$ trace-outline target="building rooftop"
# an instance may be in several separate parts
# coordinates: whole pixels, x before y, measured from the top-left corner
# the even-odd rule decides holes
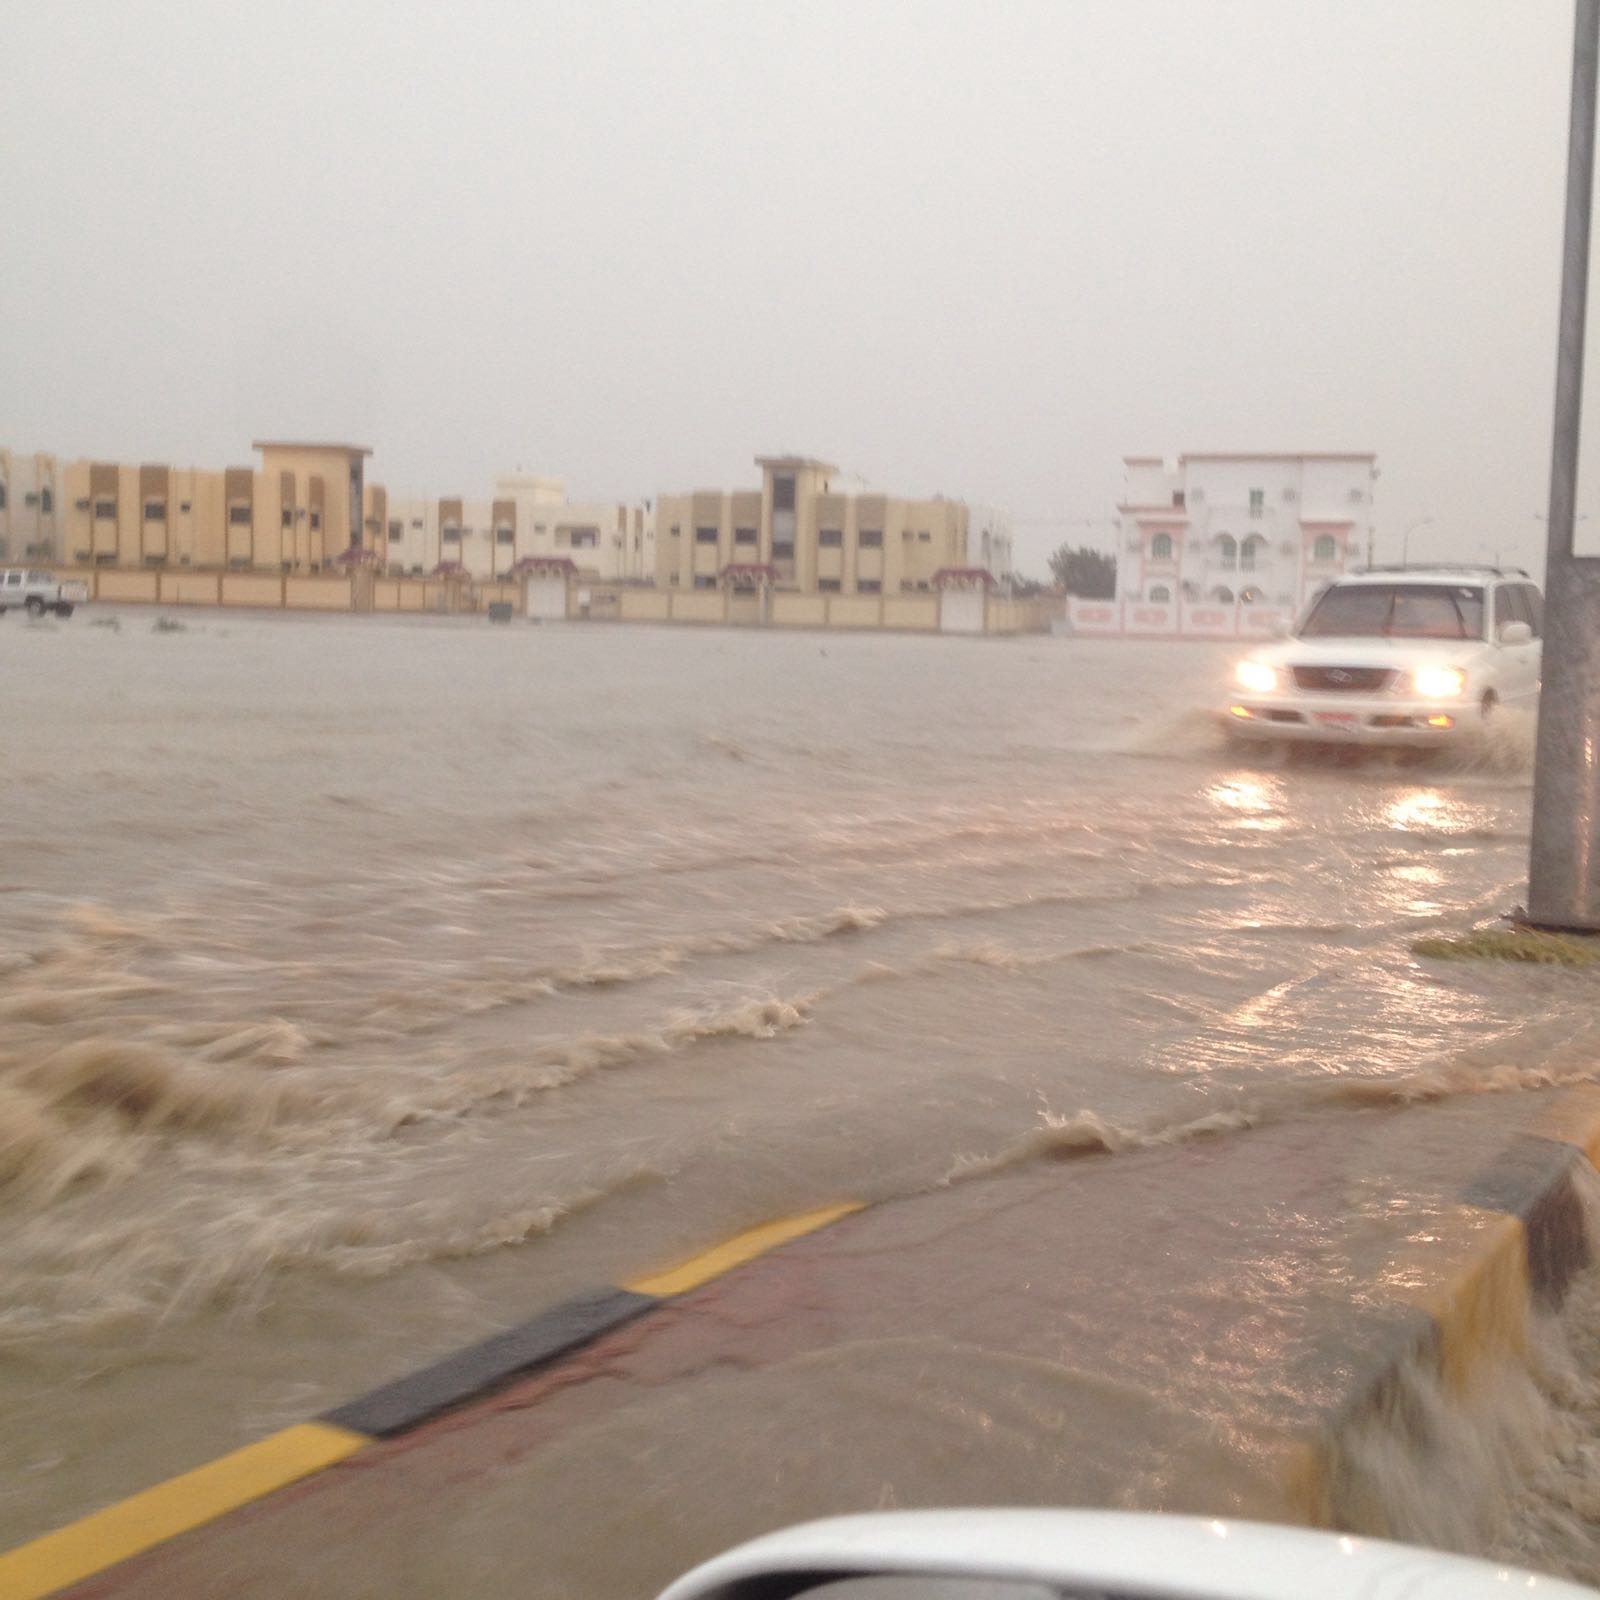
[[[763,469],[772,468],[810,468],[820,470],[831,474],[839,470],[835,465],[819,458],[785,454],[773,456],[759,456],[755,458],[756,464]]]
[[[342,442],[322,441],[268,440],[254,440],[251,447],[259,452],[274,451],[322,452],[367,456],[373,453],[370,447]]]

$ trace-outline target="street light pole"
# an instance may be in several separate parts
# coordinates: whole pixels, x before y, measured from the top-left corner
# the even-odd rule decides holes
[[[1600,0],[1576,0],[1564,243],[1549,503],[1542,685],[1535,763],[1528,920],[1542,927],[1600,930],[1600,660],[1595,619],[1600,613],[1600,559],[1575,555],[1574,537],[1595,136],[1597,58],[1600,54]]]
[[[1406,565],[1408,561],[1409,538],[1416,529],[1432,523],[1435,519],[1430,515],[1426,515],[1413,521],[1404,531],[1402,541],[1402,566]]]

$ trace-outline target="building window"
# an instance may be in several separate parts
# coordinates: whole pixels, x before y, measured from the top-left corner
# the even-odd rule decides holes
[[[694,588],[703,590],[716,589],[718,581],[715,576],[702,574],[694,577],[693,584]]]
[[[1154,535],[1151,541],[1150,552],[1151,561],[1170,561],[1173,557],[1174,548],[1172,536],[1164,531]]]
[[[78,512],[89,512],[91,508],[91,501],[85,497],[74,501],[74,509]],[[0,491],[0,508],[3,508],[3,491]]]
[[[30,508],[36,508],[39,504],[39,496],[37,492],[29,491],[24,494],[24,506]]]
[[[190,501],[185,500],[180,502],[179,510],[180,514],[187,515],[191,513],[192,505]]]
[[[598,541],[598,530],[592,527],[571,530],[571,548],[596,548]]]
[[[411,528],[421,530],[424,526],[424,520],[420,517],[413,517],[411,520]]]
[[[40,505],[41,512],[46,515],[53,515],[53,489],[47,485],[41,490]]]
[[[1216,602],[1226,604],[1232,604],[1235,598],[1232,590],[1225,586],[1218,586],[1212,592],[1211,598]]]
[[[792,562],[794,558],[794,545],[792,541],[774,541],[772,548],[772,558],[774,562]]]
[[[5,482],[0,480],[0,511],[7,510],[7,488]],[[80,509],[85,508],[80,505]]]
[[[716,527],[697,526],[695,532],[696,543],[704,545],[714,545],[718,543],[718,531]]]
[[[1171,498],[1172,507],[1180,509],[1185,508],[1185,492],[1182,490],[1173,490]]]
[[[1249,492],[1249,513],[1252,518],[1260,518],[1264,511],[1264,491],[1253,487]]]
[[[1258,554],[1265,548],[1266,540],[1257,534],[1245,539],[1240,548],[1240,571],[1256,571]]]
[[[442,541],[448,543],[459,543],[461,539],[461,531],[458,525],[446,524],[442,531]]]
[[[144,503],[143,514],[145,521],[166,521],[166,502],[161,500],[149,500]]]
[[[879,594],[882,588],[881,579],[863,579],[858,580],[857,587],[859,593],[866,594]]]
[[[881,549],[883,544],[883,529],[861,529],[858,534],[858,546],[862,549]]]
[[[1148,600],[1153,603],[1166,603],[1171,601],[1171,590],[1165,585],[1155,585],[1150,588],[1148,595]]]
[[[917,534],[917,538],[918,542],[931,542],[931,533],[926,530],[920,530]]]
[[[402,541],[404,534],[403,524],[401,520],[391,520],[388,524],[388,537],[391,542]]]
[[[796,502],[796,483],[793,475],[775,475],[773,481],[773,511],[794,511]]]
[[[741,527],[734,530],[734,541],[736,545],[756,545],[758,541],[756,528],[751,527]],[[635,535],[635,548],[638,548],[638,537]]]
[[[1338,552],[1337,540],[1332,536],[1325,534],[1317,538],[1314,544],[1312,558],[1315,563],[1330,563],[1337,560]]]
[[[286,529],[292,527],[294,518],[293,508],[289,507],[284,507],[281,512],[281,527]]]
[[[818,591],[825,593],[836,593],[841,591],[841,580],[836,577],[818,578]]]
[[[312,509],[310,513],[310,528],[314,531],[320,530],[321,526],[321,511],[318,509]]]
[[[819,547],[836,548],[842,547],[842,530],[834,528],[819,529],[818,539]]]
[[[228,524],[238,526],[250,526],[252,519],[251,507],[247,504],[237,504],[229,506],[228,517]]]
[[[514,530],[510,526],[500,525],[495,528],[495,540],[498,545],[507,546],[514,544]]]
[[[1215,539],[1215,548],[1219,563],[1225,569],[1232,569],[1236,565],[1238,548],[1237,541],[1228,533],[1220,533]]]

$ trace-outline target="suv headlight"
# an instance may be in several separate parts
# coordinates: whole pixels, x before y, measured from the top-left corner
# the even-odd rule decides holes
[[[1237,663],[1234,676],[1239,687],[1258,693],[1272,693],[1278,686],[1278,674],[1274,668],[1263,662],[1247,659]]]
[[[1429,699],[1447,699],[1459,697],[1465,688],[1466,674],[1462,669],[1430,666],[1416,669],[1412,675],[1413,687],[1418,696]]]

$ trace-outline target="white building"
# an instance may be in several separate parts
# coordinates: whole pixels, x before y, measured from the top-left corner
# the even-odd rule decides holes
[[[490,579],[507,574],[518,562],[534,557],[570,558],[579,575],[596,579],[650,581],[655,573],[655,518],[649,503],[568,502],[562,478],[515,472],[497,477],[493,500],[390,498],[384,562],[390,572],[423,573],[457,564],[474,578]]]
[[[1125,487],[1118,509],[1117,599],[1114,603],[1073,602],[1072,619],[1077,631],[1116,633],[1265,634],[1295,614],[1326,582],[1365,561],[1373,535],[1373,491],[1378,472],[1373,453],[1192,453],[1171,460],[1145,456],[1124,457]]]
[[[1007,590],[1014,575],[1012,523],[1009,515],[999,507],[974,505],[971,510],[968,532],[967,565],[990,572],[1003,590]]]

